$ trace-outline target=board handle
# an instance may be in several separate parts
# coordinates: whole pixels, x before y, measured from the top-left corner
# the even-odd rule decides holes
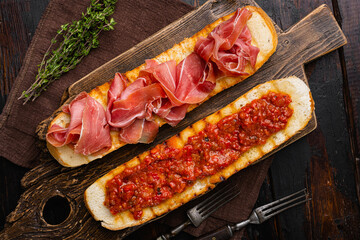
[[[279,50],[284,51],[294,51],[299,53],[302,58],[302,62],[306,63],[317,58],[346,44],[347,40],[335,18],[330,8],[326,4],[322,4],[317,8],[296,24],[284,32],[282,40],[279,44]]]

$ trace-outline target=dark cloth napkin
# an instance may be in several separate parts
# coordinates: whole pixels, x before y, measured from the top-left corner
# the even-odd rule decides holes
[[[138,0],[125,1],[119,0],[116,6],[116,10],[113,16],[117,23],[114,31],[104,32],[100,35],[100,47],[94,50],[75,68],[56,81],[34,102],[30,102],[25,105],[18,98],[23,90],[27,89],[35,79],[37,68],[52,39],[61,25],[78,19],[90,4],[90,0],[77,1],[57,0],[52,0],[45,11],[26,54],[22,67],[13,85],[6,104],[0,117],[0,155],[14,163],[26,167],[31,167],[38,164],[38,156],[41,150],[36,147],[37,138],[35,132],[37,125],[59,107],[61,96],[67,87],[90,72],[143,40],[193,9],[192,7],[179,1],[158,0],[154,1]],[[198,235],[228,222],[234,222],[245,219],[249,214],[256,200],[261,185],[266,175],[270,162],[266,161],[249,168],[234,176],[234,180],[239,183],[240,196],[225,207],[218,211],[198,229],[189,228],[188,232]]]

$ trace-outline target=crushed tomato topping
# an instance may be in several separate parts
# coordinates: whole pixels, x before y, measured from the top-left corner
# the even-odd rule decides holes
[[[106,183],[106,199],[104,203],[113,215],[123,211],[130,210],[136,220],[142,218],[142,209],[160,204],[164,200],[171,198],[174,194],[183,192],[185,188],[191,185],[197,180],[216,173],[233,163],[242,154],[254,146],[264,144],[271,135],[285,128],[287,123],[294,111],[289,107],[291,100],[289,95],[281,93],[270,92],[259,99],[255,100],[241,108],[239,112],[226,117],[221,120],[216,124],[207,124],[204,130],[189,138],[187,144],[181,149],[170,147],[165,144],[156,145],[139,165],[125,170]]]

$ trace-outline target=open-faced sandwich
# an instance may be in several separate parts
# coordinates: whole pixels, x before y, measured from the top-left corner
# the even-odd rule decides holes
[[[62,107],[63,111],[56,116],[50,124],[46,137],[48,149],[54,158],[64,166],[71,167],[82,165],[101,157],[129,143],[148,143],[154,140],[160,126],[166,123],[175,125],[183,119],[187,113],[212,96],[229,87],[235,85],[256,72],[269,58],[275,51],[277,44],[277,35],[271,20],[260,8],[247,6],[210,24],[192,37],[188,38],[140,66],[124,74],[116,74],[114,79],[94,89],[88,93],[84,92],[79,94],[71,103]]]
[[[138,225],[169,212],[214,187],[216,183],[224,180],[238,171],[250,165],[278,147],[305,127],[311,119],[314,105],[310,91],[306,84],[296,76],[267,82],[254,88],[224,108],[186,128],[178,134],[127,162],[119,166],[94,182],[85,192],[84,198],[87,207],[95,219],[101,222],[103,227],[113,230],[117,230]]]

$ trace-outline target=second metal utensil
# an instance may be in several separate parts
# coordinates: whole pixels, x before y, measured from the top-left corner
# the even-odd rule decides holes
[[[249,224],[259,224],[269,219],[275,215],[283,211],[300,204],[310,200],[309,195],[305,189],[292,194],[270,203],[257,208],[253,211],[248,219],[244,221],[234,225],[228,225],[212,232],[204,235],[196,240],[224,240],[228,239],[232,237],[234,232],[243,228]]]

